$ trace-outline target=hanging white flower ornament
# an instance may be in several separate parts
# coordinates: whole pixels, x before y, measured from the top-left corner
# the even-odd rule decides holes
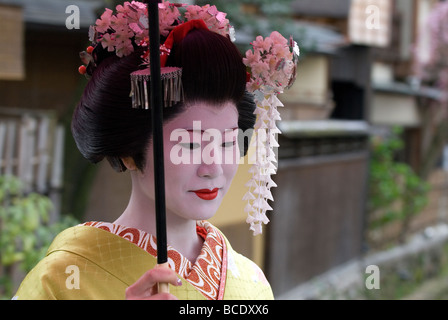
[[[246,52],[246,57],[242,60],[248,68],[250,79],[247,84],[247,90],[253,93],[257,107],[255,111],[257,118],[253,138],[249,150],[255,151],[249,157],[249,161],[252,165],[250,170],[251,178],[246,185],[249,189],[242,199],[248,202],[244,209],[248,216],[246,221],[255,235],[262,234],[262,225],[270,222],[265,213],[273,208],[267,203],[274,200],[270,189],[277,186],[271,177],[277,172],[277,161],[274,149],[278,147],[277,134],[281,133],[276,124],[281,119],[278,108],[284,106],[277,96],[292,86],[295,80],[297,64],[300,51],[296,42],[291,37],[289,41],[275,30],[270,36],[265,38],[258,36],[252,44],[253,49]]]

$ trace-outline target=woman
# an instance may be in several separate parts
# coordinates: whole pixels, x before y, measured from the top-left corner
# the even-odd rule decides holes
[[[182,69],[183,100],[164,110],[163,134],[165,173],[167,236],[169,269],[156,266],[154,180],[150,111],[132,107],[130,74],[145,67],[141,60],[146,58],[145,45],[145,5],[134,1],[117,7],[117,16],[107,9],[90,34],[95,46],[82,55],[88,66],[80,71],[89,73],[91,78],[73,115],[72,132],[80,152],[89,160],[96,163],[106,158],[117,172],[131,170],[132,190],[128,206],[115,222],[88,222],[61,232],[49,248],[47,256],[26,276],[15,297],[20,299],[273,299],[272,291],[262,271],[251,261],[235,252],[223,234],[206,220],[215,214],[237,170],[238,161],[220,161],[224,159],[234,159],[246,153],[248,146],[238,145],[238,134],[254,127],[256,106],[252,95],[246,91],[247,73],[241,54],[230,39],[228,21],[213,7],[187,6],[187,13],[195,17],[208,15],[207,22],[216,21],[212,27],[197,19],[186,31],[184,23],[170,19],[162,33],[162,41],[170,34],[182,33],[166,51],[164,66]],[[161,16],[161,27],[168,17],[178,15],[177,6],[164,3],[159,6],[167,14]],[[170,283],[170,293],[158,293],[157,283]],[[180,155],[189,161],[180,162],[172,158]],[[120,23],[130,28],[125,32],[119,27]],[[122,34],[132,38],[132,49],[127,38]],[[119,29],[121,37],[116,37]]]

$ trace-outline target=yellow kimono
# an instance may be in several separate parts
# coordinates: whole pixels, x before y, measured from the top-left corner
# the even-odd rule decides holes
[[[30,299],[87,300],[92,299],[101,300],[124,299],[126,288],[133,284],[148,270],[154,267],[157,262],[155,255],[151,250],[155,249],[154,237],[136,229],[127,228],[111,224],[95,222],[70,228],[60,233],[49,247],[47,254],[24,279],[13,299]],[[249,299],[256,300],[264,300],[273,299],[272,290],[263,273],[252,261],[234,251],[225,237],[217,229],[207,222],[202,222],[202,231],[206,230],[204,244],[214,243],[219,250],[207,250],[204,245],[200,256],[194,265],[190,266],[173,248],[169,248],[168,255],[170,267],[177,272],[184,285],[178,287],[170,286],[170,293],[182,300],[216,299],[237,300]],[[209,236],[214,233],[217,238],[221,238],[222,251],[219,241]],[[218,252],[221,256],[217,259],[212,251]],[[219,275],[218,279],[213,278],[215,274]]]

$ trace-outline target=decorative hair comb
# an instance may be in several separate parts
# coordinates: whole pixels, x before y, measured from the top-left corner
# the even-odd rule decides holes
[[[183,101],[182,70],[181,68],[171,67],[166,67],[166,62],[174,44],[179,42],[193,29],[209,29],[203,20],[194,19],[178,25],[170,32],[165,42],[161,47],[161,57],[160,61],[161,65],[161,76],[163,92],[164,107],[170,107],[178,103]],[[144,69],[131,73],[131,84],[132,88],[131,93],[134,108],[150,109],[149,101],[151,101],[149,94],[148,85],[150,78],[150,71],[148,67]]]
[[[252,177],[246,185],[249,189],[242,199],[247,202],[245,210],[248,215],[247,221],[255,235],[262,233],[262,225],[269,222],[265,211],[272,210],[267,201],[273,200],[271,188],[277,186],[271,177],[277,171],[274,149],[279,146],[276,137],[280,132],[276,125],[276,121],[281,120],[278,108],[284,106],[276,96],[293,85],[295,80],[297,63],[300,52],[297,44],[291,37],[289,41],[276,31],[266,38],[259,36],[251,43],[254,49],[246,51],[246,56],[243,60],[248,70],[247,90],[253,93],[257,107],[255,111],[257,118],[254,135],[249,151],[254,150],[248,159],[253,165],[250,170]],[[180,41],[191,30],[197,28],[205,28],[227,37],[234,41],[234,31],[224,13],[217,10],[216,6],[207,5],[203,6],[170,3],[166,1],[158,4],[159,12],[159,26],[161,38],[167,38],[160,48],[161,72],[164,106],[169,107],[183,101],[182,72],[180,68],[165,67],[166,61],[174,44]],[[143,47],[142,65],[149,65],[148,11],[145,4],[137,1],[132,1],[116,7],[116,15],[108,8],[89,30],[89,38],[93,45],[79,54],[84,65],[79,68],[79,72],[89,77],[94,71],[99,60],[95,53],[95,47],[100,45],[110,53],[122,57],[131,54],[136,46]],[[149,67],[131,74],[131,94],[133,108],[150,109],[150,92],[148,83],[150,79]],[[186,8],[183,18],[179,10],[180,6]]]

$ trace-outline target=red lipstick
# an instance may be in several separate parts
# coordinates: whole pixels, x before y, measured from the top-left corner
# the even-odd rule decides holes
[[[200,198],[204,200],[210,201],[215,199],[218,195],[219,188],[216,188],[212,190],[206,189],[196,190],[192,191]]]

